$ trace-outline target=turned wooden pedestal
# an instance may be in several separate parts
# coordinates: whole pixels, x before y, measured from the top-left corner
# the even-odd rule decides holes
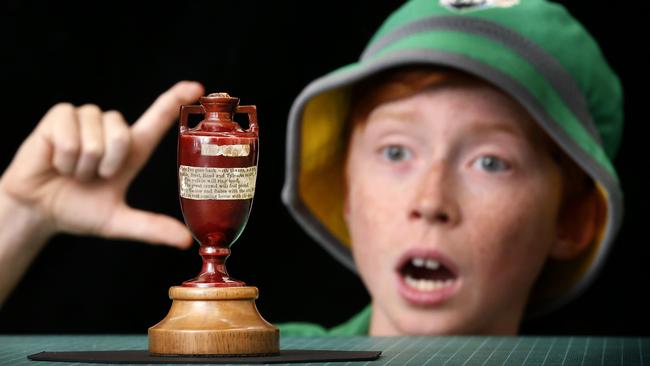
[[[149,352],[153,354],[166,355],[258,355],[279,353],[279,330],[261,317],[255,305],[255,300],[258,296],[258,288],[249,286],[239,287],[218,287],[204,288],[175,286],[170,288],[169,295],[173,302],[168,314],[160,323],[148,329]]]

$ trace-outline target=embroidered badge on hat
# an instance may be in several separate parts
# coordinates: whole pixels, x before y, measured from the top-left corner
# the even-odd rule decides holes
[[[508,8],[519,4],[519,0],[439,0],[441,5],[453,11],[458,12],[466,12],[480,10],[484,10],[497,7],[502,8]]]

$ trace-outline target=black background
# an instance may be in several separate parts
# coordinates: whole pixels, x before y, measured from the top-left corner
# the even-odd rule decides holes
[[[270,322],[309,321],[331,326],[348,318],[366,304],[369,298],[358,278],[337,263],[297,226],[280,201],[284,170],[286,116],[293,99],[310,80],[355,60],[384,17],[399,5],[398,1],[256,2],[197,1],[179,4],[92,2],[79,3],[16,1],[2,2],[0,13],[2,116],[0,167],[6,167],[17,148],[51,105],[61,101],[98,104],[102,109],[118,109],[133,123],[157,96],[180,79],[202,81],[208,92],[225,91],[258,108],[261,131],[261,154],[255,202],[246,230],[234,247],[227,266],[233,276],[261,289],[257,306]],[[169,308],[168,288],[196,275],[201,263],[195,247],[188,251],[124,241],[110,241],[96,238],[60,235],[51,240],[0,311],[0,333],[142,333],[163,318]],[[576,2],[566,5],[600,43],[609,62],[622,79],[626,94],[624,140],[615,163],[622,181],[626,202],[626,215],[622,229],[602,274],[582,297],[556,313],[523,323],[523,334],[567,334],[648,335],[650,302],[648,298],[648,242],[643,226],[649,207],[642,177],[649,167],[644,141],[644,99],[646,53],[639,49],[642,39],[640,11],[612,2]],[[172,128],[132,186],[126,198],[131,205],[181,218],[176,183],[176,132]]]

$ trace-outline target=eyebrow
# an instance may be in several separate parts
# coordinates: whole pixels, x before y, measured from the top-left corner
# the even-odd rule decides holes
[[[518,137],[522,136],[526,138],[526,131],[515,127],[510,124],[499,122],[494,122],[487,120],[474,120],[472,124],[466,128],[467,131],[463,131],[464,134],[470,134],[474,135],[485,134],[492,132],[503,132]],[[407,110],[401,111],[394,111],[382,112],[379,114],[382,118],[387,117],[392,120],[396,120],[410,124],[414,123],[411,112]]]
[[[460,132],[464,135],[471,137],[491,134],[496,133],[503,133],[511,136],[515,138],[524,140],[527,144],[531,144],[535,145],[535,138],[522,126],[514,126],[514,123],[506,123],[496,119],[486,119],[476,118],[471,120],[470,125]],[[415,123],[412,112],[409,110],[390,110],[388,111],[382,111],[378,114],[383,118],[388,118],[389,120],[402,122],[408,125]]]
[[[474,140],[481,141],[486,136],[494,134],[502,134],[510,136],[510,140],[514,145],[522,147],[525,149],[538,150],[540,147],[539,142],[535,137],[530,135],[530,131],[528,131],[522,126],[520,127],[500,122],[490,122],[488,123],[481,123],[475,124],[467,128],[467,131],[462,131],[462,133],[466,138],[467,142]]]
[[[413,120],[413,115],[411,111],[407,110],[402,110],[394,111],[396,110],[391,110],[389,111],[385,111],[375,112],[379,116],[383,118],[387,118],[401,121],[410,122]]]
[[[464,131],[465,133],[475,135],[482,135],[493,132],[502,132],[516,137],[520,137],[527,138],[526,133],[523,129],[519,129],[509,124],[497,122],[484,123],[475,123],[466,129],[470,131]]]

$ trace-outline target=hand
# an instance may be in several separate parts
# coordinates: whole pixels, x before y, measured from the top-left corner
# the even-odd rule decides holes
[[[180,104],[190,104],[203,94],[203,86],[193,82],[180,82],[160,96],[132,126],[128,125],[118,111],[103,112],[95,105],[74,106],[62,103],[51,108],[20,147],[12,162],[0,180],[0,194],[5,194],[29,209],[40,221],[42,227],[50,236],[58,232],[96,235],[107,238],[122,238],[186,248],[192,244],[191,234],[185,226],[174,218],[131,208],[125,203],[125,193],[130,183],[147,161],[164,134],[177,118]]]

